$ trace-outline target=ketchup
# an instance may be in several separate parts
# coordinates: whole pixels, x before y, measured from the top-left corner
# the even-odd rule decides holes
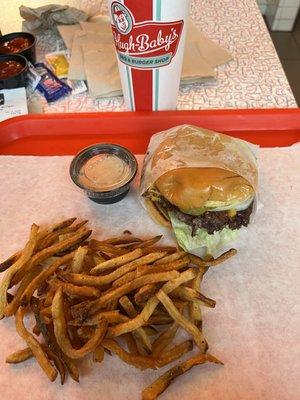
[[[6,79],[16,75],[21,72],[24,68],[24,65],[16,61],[12,60],[7,60],[9,61],[0,61],[0,79]]]
[[[31,40],[28,38],[21,37],[17,37],[10,40],[4,42],[0,42],[0,54],[5,54],[18,53],[28,48],[31,44]]]

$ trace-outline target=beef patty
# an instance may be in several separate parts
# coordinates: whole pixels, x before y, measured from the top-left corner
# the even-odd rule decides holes
[[[158,196],[154,201],[158,208],[162,210],[166,216],[170,211],[174,214],[177,219],[192,227],[192,236],[195,236],[196,232],[198,228],[205,229],[210,234],[223,229],[223,228],[238,229],[249,224],[250,216],[253,210],[253,202],[249,205],[247,209],[241,211],[237,211],[234,216],[230,216],[229,211],[206,211],[201,215],[197,216],[186,214],[181,211],[161,196]]]

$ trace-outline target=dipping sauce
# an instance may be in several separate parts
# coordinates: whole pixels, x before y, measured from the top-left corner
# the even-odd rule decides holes
[[[14,60],[8,60],[6,61],[0,61],[0,79],[5,79],[9,78],[18,74],[24,69],[24,65]]]
[[[15,38],[14,38],[4,42],[0,42],[0,53],[3,54],[7,54],[18,53],[26,49],[31,46],[32,42],[29,38],[21,37],[17,37]]]
[[[88,189],[95,191],[107,191],[115,189],[127,183],[129,178],[130,178],[131,172],[129,165],[125,161],[114,154],[99,154],[90,159],[81,167],[78,178],[79,182]]]
[[[70,175],[74,183],[79,187],[84,190],[87,196],[92,200],[100,204],[112,204],[117,202],[124,198],[129,191],[131,183],[137,172],[137,162],[133,154],[127,149],[121,146],[114,144],[101,143],[90,146],[84,149],[79,153],[75,157],[72,161],[70,167]]]

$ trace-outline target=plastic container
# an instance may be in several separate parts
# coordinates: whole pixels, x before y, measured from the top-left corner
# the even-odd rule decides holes
[[[28,69],[28,64],[27,59],[20,55],[0,55],[0,64],[1,62],[10,61],[16,61],[21,64],[22,64],[23,68],[21,71],[14,75],[6,78],[0,79],[0,90],[5,89],[12,89],[25,86],[27,73]]]
[[[35,36],[29,33],[25,32],[14,32],[16,33],[11,33],[4,35],[0,37],[0,54],[8,54],[21,55],[23,56],[29,61],[33,64],[36,62],[36,40]],[[1,45],[3,45],[3,43],[8,42],[14,39],[18,39],[19,38],[23,39],[22,38],[26,39],[30,42],[29,46],[22,50],[17,51],[13,51],[5,50],[1,49]]]
[[[106,144],[96,144],[86,148],[79,152],[72,161],[70,167],[70,175],[74,183],[79,187],[84,190],[87,196],[96,203],[103,204],[112,204],[117,202],[124,198],[129,191],[131,183],[136,175],[138,167],[136,159],[132,153],[127,149],[119,145],[104,143]]]

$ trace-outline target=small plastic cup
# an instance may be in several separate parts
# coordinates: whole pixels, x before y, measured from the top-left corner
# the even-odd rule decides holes
[[[91,200],[99,204],[113,204],[123,199],[129,192],[131,183],[135,177],[138,169],[137,161],[134,155],[127,149],[121,146],[114,144],[95,144],[80,151],[71,162],[70,169],[70,175],[74,183],[83,190]]]

